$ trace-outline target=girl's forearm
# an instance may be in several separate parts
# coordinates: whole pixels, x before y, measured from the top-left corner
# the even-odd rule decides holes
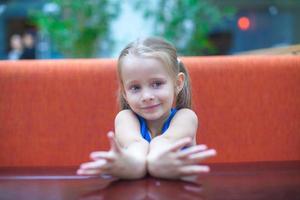
[[[143,159],[131,156],[128,156],[127,161],[128,161],[124,167],[120,167],[118,171],[116,173],[112,173],[112,175],[116,176],[123,179],[137,179],[141,178],[145,176],[147,172],[146,161],[146,159]]]
[[[159,136],[155,138],[154,138],[149,145],[149,152],[147,157],[154,157],[165,149],[169,147],[171,145],[171,141],[169,139]]]
[[[152,176],[162,178],[173,179],[177,179],[189,174],[193,174],[193,172],[185,167],[191,168],[195,168],[198,163],[187,161],[186,162],[185,157],[182,157],[181,149],[191,144],[192,140],[189,138],[184,138],[174,142],[168,138],[164,137],[158,137],[152,140],[150,146],[150,150],[147,159],[147,167],[148,171]]]
[[[147,164],[146,160],[148,151],[149,145],[148,143],[134,142],[136,143],[131,144],[128,148],[124,149],[124,162],[121,164],[124,165],[119,167],[121,168],[115,172],[118,173],[113,175],[126,179],[136,179],[141,178],[145,176],[147,172]]]
[[[147,156],[147,170],[149,174],[155,177],[163,177],[163,172],[160,168],[160,159],[158,155],[165,149],[171,145],[171,143],[168,139],[160,137],[155,137],[151,142],[149,146],[149,152]]]

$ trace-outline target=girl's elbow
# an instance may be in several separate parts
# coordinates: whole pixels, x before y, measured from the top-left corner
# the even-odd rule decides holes
[[[160,177],[159,172],[159,166],[157,164],[157,158],[154,157],[156,156],[151,156],[151,155],[147,157],[147,171],[151,176],[156,177]]]
[[[147,163],[145,158],[139,158],[141,159],[136,159],[135,161],[134,168],[132,168],[131,174],[131,178],[133,179],[137,179],[145,177],[147,173]]]

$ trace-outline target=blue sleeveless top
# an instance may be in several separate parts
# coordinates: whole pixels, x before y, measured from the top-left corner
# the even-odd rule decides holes
[[[137,116],[140,123],[140,128],[142,137],[150,143],[151,139],[151,135],[148,129],[147,124],[145,119],[138,115]],[[160,134],[163,134],[169,127],[170,123],[172,119],[175,115],[177,111],[177,109],[173,108],[172,108],[170,112],[170,114],[169,116],[163,125],[162,129],[162,133]]]

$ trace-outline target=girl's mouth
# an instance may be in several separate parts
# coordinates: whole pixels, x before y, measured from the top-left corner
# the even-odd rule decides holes
[[[159,106],[161,104],[157,104],[153,105],[144,107],[141,108],[144,110],[150,110],[155,108]]]

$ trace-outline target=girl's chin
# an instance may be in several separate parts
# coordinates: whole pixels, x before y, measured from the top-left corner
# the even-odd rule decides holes
[[[149,113],[145,112],[140,113],[138,114],[146,120],[155,120],[159,119],[161,115],[160,114],[156,112],[151,113],[147,112]]]
[[[153,121],[161,119],[165,120],[164,119],[166,115],[168,118],[168,114],[164,115],[163,113],[144,113],[139,116],[142,116],[145,120],[149,121]]]

